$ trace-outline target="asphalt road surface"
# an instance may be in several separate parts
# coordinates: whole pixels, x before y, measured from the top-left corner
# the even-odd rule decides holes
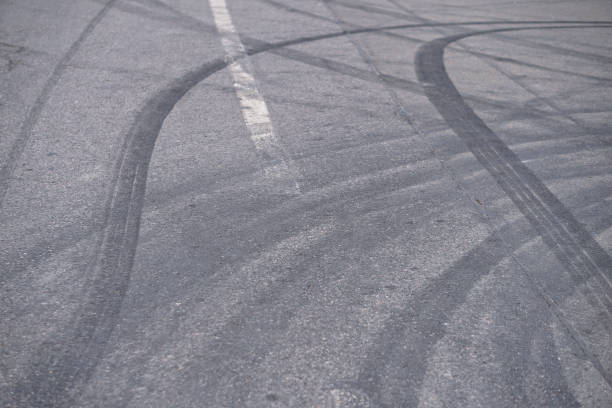
[[[418,407],[612,407],[612,0],[601,0],[1,0],[0,13],[0,407],[302,407],[337,408]]]

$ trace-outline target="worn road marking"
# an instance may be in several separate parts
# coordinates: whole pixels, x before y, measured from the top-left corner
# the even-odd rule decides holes
[[[300,188],[298,183],[299,173],[283,148],[276,135],[271,122],[267,105],[258,89],[252,73],[254,72],[245,48],[232,22],[225,0],[209,0],[209,2],[217,29],[220,34],[232,77],[234,89],[239,100],[242,115],[256,149],[262,159],[272,164],[264,167],[264,177],[276,180],[291,180],[290,193],[300,194]]]

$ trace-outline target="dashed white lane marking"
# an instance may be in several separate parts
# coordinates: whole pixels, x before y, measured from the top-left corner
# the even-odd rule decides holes
[[[299,173],[290,159],[276,135],[271,122],[267,105],[258,89],[252,73],[254,72],[246,51],[232,22],[225,0],[209,0],[209,2],[217,29],[220,34],[227,61],[230,62],[229,68],[233,81],[233,85],[239,101],[243,118],[255,147],[261,157],[273,165],[264,167],[264,176],[275,181],[290,180],[289,192],[299,194],[300,188],[298,183]]]

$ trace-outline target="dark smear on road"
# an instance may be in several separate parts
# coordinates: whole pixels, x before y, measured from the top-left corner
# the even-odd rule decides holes
[[[129,132],[117,163],[116,174],[107,209],[101,243],[98,250],[87,301],[81,308],[64,334],[52,342],[42,345],[33,356],[26,376],[13,387],[13,396],[21,404],[38,407],[71,405],[91,377],[103,355],[106,344],[118,320],[121,305],[129,284],[131,269],[136,249],[148,168],[155,143],[165,119],[177,103],[187,92],[209,76],[227,67],[232,62],[219,59],[208,63],[176,80],[150,98],[144,105]],[[248,56],[289,46],[339,37],[344,35],[416,27],[466,25],[515,24],[603,24],[608,22],[561,21],[491,22],[478,21],[474,22],[427,24],[408,24],[348,30],[273,43],[264,43],[257,41],[256,47],[251,47],[247,38]],[[570,231],[570,238],[578,239],[578,247],[588,249],[591,257],[596,256],[590,268],[612,265],[608,255],[599,251],[586,231],[582,227]],[[447,42],[428,43],[421,53],[418,61],[436,64],[438,52],[440,63],[442,51]],[[540,181],[519,161],[516,167],[524,166],[530,183],[546,189]],[[571,214],[561,206],[561,210],[556,207],[551,211],[560,211],[562,220],[567,214],[576,223]],[[575,258],[586,264],[590,258],[575,256],[567,261],[570,266]],[[550,195],[545,198],[551,203],[561,203],[547,190],[542,190]],[[9,172],[0,174],[2,186],[8,183]],[[475,115],[466,104],[467,112]],[[442,81],[446,74],[442,66]],[[458,93],[459,100],[465,104]]]

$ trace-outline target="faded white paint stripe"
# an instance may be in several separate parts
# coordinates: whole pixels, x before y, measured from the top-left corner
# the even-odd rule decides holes
[[[297,181],[299,173],[283,148],[276,135],[271,122],[267,105],[257,87],[252,73],[253,69],[246,51],[232,22],[225,0],[209,0],[209,2],[217,29],[220,34],[227,61],[231,62],[228,68],[232,76],[233,86],[240,103],[242,115],[256,149],[261,156],[275,165],[265,167],[264,175],[276,179],[291,180],[291,190],[295,193],[300,193],[300,188]]]

